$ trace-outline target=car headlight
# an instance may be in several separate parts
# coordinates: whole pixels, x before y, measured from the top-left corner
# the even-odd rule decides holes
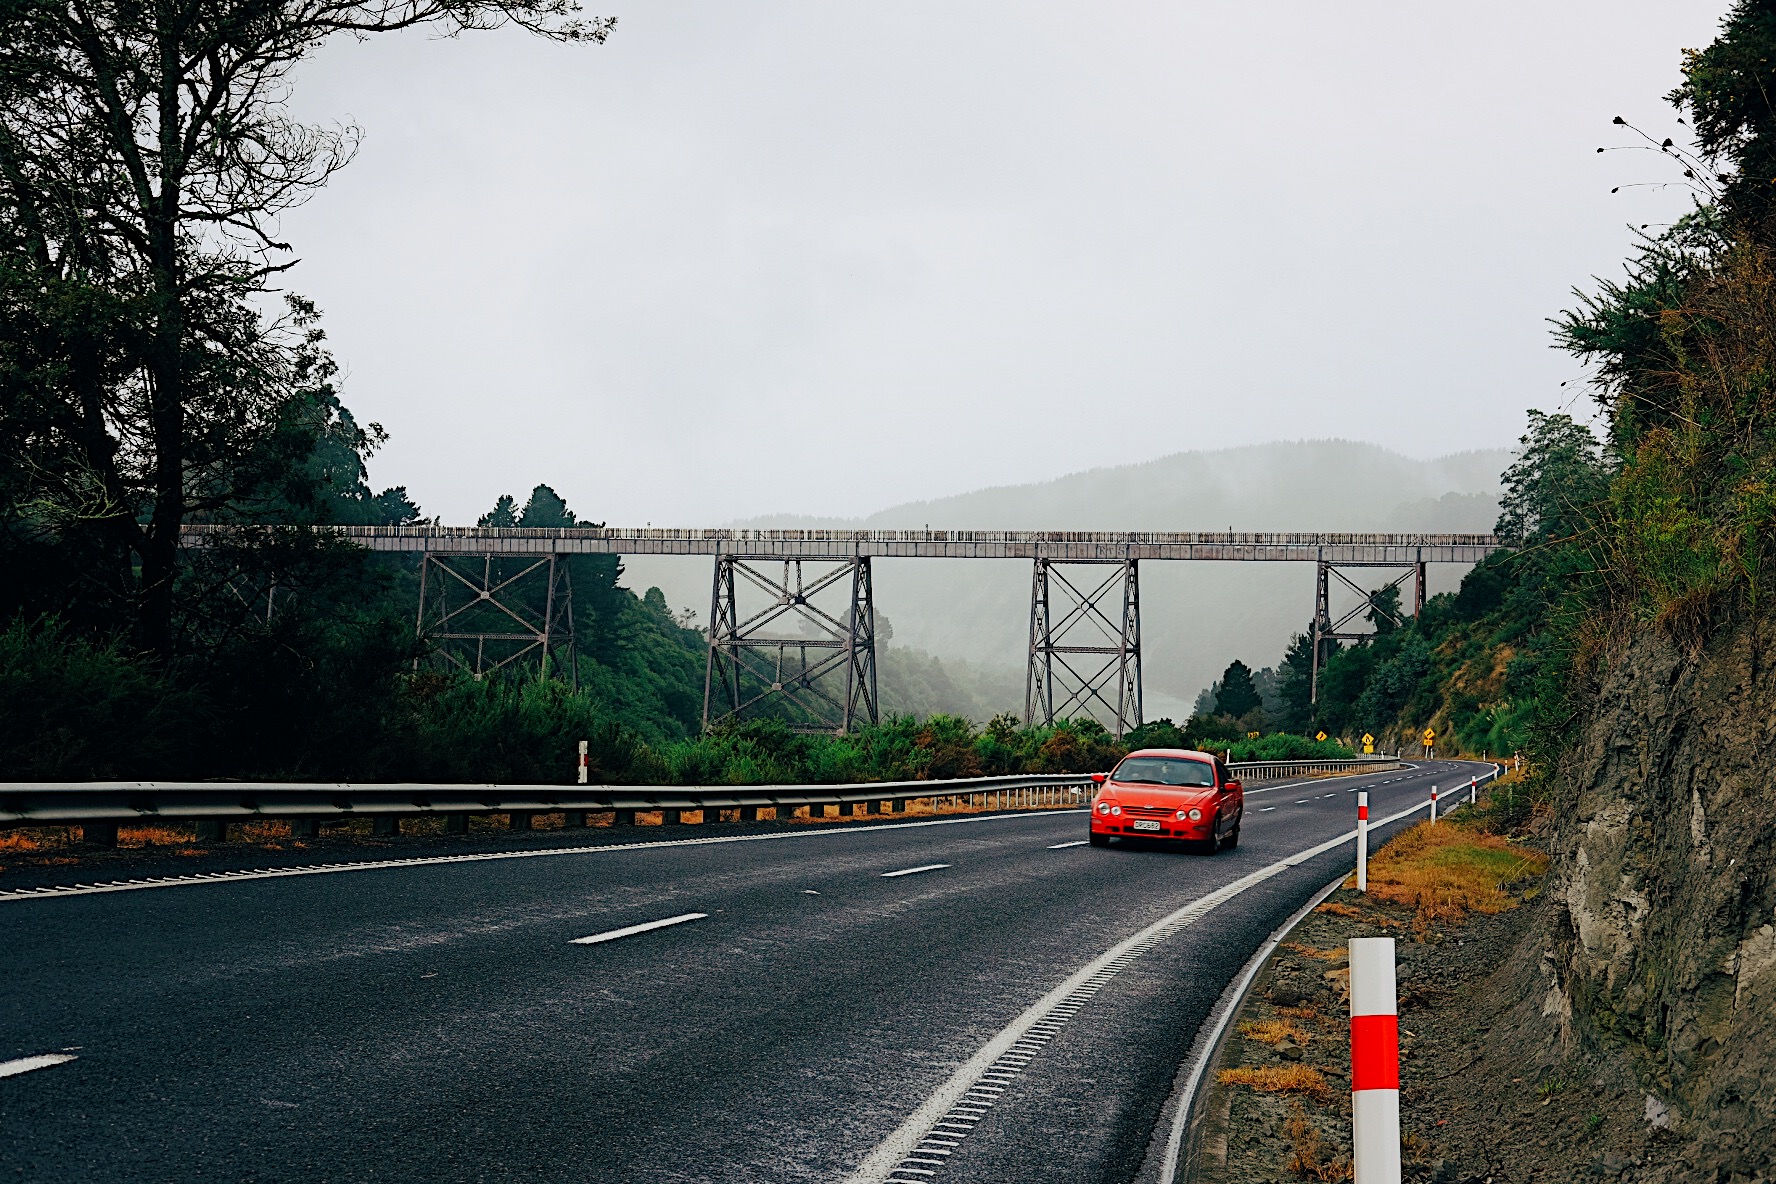
[[[1188,818],[1192,821],[1199,821],[1202,816],[1201,809],[1193,808],[1188,811]]]
[[[1097,804],[1097,811],[1101,814],[1109,814],[1111,806],[1107,803],[1101,802]]]
[[[1122,813],[1120,806],[1111,806],[1111,814],[1119,817]]]
[[[1188,816],[1188,812],[1184,810],[1179,810],[1176,814],[1176,818],[1181,821],[1186,820]]]

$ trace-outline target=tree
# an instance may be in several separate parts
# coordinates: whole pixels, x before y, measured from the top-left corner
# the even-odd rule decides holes
[[[1235,659],[1226,669],[1220,681],[1216,705],[1216,713],[1237,719],[1242,718],[1261,705],[1261,698],[1254,684],[1251,671],[1242,661]]]
[[[284,318],[262,315],[254,301],[295,259],[277,233],[278,215],[303,201],[354,154],[357,129],[308,127],[289,118],[284,102],[295,66],[335,34],[361,36],[424,25],[448,34],[515,24],[559,41],[603,41],[614,21],[581,21],[572,0],[176,0],[146,5],[94,5],[18,0],[0,7],[0,327],[11,344],[0,385],[8,418],[23,418],[35,461],[32,529],[87,531],[135,600],[138,639],[152,653],[171,654],[179,533],[190,514],[224,511],[265,481],[266,450],[279,440],[285,407],[314,383],[321,352],[310,308],[296,302]]]
[[[1591,431],[1564,414],[1551,415],[1531,409],[1528,430],[1521,438],[1517,457],[1501,478],[1503,489],[1495,532],[1508,545],[1523,548],[1571,538],[1583,530],[1598,502],[1607,492],[1608,470],[1603,459],[1600,442]]]
[[[1667,96],[1670,102],[1689,111],[1700,155],[1716,173],[1724,204],[1741,224],[1768,243],[1775,201],[1770,181],[1776,174],[1776,110],[1770,99],[1770,63],[1776,56],[1776,4],[1769,0],[1739,0],[1723,19],[1719,36],[1705,49],[1684,51],[1684,82]]]

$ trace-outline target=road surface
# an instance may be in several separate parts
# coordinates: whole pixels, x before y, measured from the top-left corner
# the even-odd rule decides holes
[[[26,898],[0,892],[0,1181],[409,1181],[837,1182],[870,1178],[950,1183],[1128,1181],[1137,1173],[1177,1068],[1216,997],[1265,935],[1350,861],[1349,844],[1284,869],[1274,865],[1352,828],[1355,789],[1368,787],[1377,819],[1424,801],[1432,783],[1451,789],[1487,767],[1439,760],[1398,771],[1249,790],[1241,849],[1210,857],[1162,848],[1088,847],[1082,811],[779,829],[740,827],[633,832],[639,845],[562,831],[559,855],[413,860],[396,866]],[[936,1094],[1033,1005],[1131,935],[1264,868],[1273,873],[1116,963],[1023,1035],[954,1106]],[[950,1119],[935,1135],[913,1116],[934,1105]]]

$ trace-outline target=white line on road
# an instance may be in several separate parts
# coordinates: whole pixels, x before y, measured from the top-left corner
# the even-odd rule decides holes
[[[73,1061],[78,1058],[72,1055],[61,1053],[52,1053],[20,1058],[0,1063],[0,1078],[13,1076],[40,1069],[51,1067]]]
[[[1045,849],[1054,850],[1068,848],[1087,844],[1088,840],[1078,840],[1074,841],[1059,843],[1050,845]]]
[[[571,940],[571,944],[582,944],[589,945],[598,944],[646,932],[706,918],[708,914],[700,912],[694,912],[658,920],[639,924]]]
[[[439,866],[475,862],[606,854],[711,845],[852,837],[905,829],[1032,820],[1088,812],[1082,807],[1014,813],[972,815],[902,823],[878,823],[865,826],[839,826],[773,833],[578,845],[540,849],[437,856],[421,856],[239,871],[187,873],[182,875],[0,891],[0,903],[206,884],[232,883],[348,872]]]
[[[952,865],[945,863],[938,863],[894,871],[881,873],[882,878],[891,878],[921,873],[950,867]]]
[[[1273,806],[1269,807],[1261,807],[1258,812],[1268,812],[1276,810],[1278,807]]]

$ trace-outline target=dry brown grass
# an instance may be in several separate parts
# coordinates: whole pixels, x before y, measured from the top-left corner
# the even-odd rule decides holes
[[[1321,1103],[1331,1102],[1335,1094],[1327,1079],[1316,1069],[1299,1063],[1284,1066],[1239,1067],[1220,1070],[1217,1080],[1224,1086],[1243,1085],[1259,1092],[1303,1095]]]
[[[1310,1180],[1330,1182],[1351,1179],[1353,1172],[1351,1161],[1341,1156],[1334,1157],[1326,1146],[1326,1140],[1319,1127],[1297,1106],[1285,1124],[1284,1132],[1291,1146],[1290,1170]]]
[[[1317,911],[1336,916],[1348,918],[1358,918],[1364,915],[1362,910],[1354,906],[1338,902],[1328,901],[1318,906]]]
[[[1524,898],[1511,894],[1510,885],[1529,879],[1538,879],[1547,871],[1548,857],[1496,835],[1447,822],[1434,824],[1425,821],[1401,833],[1370,858],[1368,891],[1375,898],[1415,908],[1415,927],[1421,934],[1437,923],[1459,923],[1471,912],[1494,915],[1517,906]]]
[[[1303,956],[1325,961],[1333,961],[1342,960],[1348,957],[1348,952],[1345,948],[1336,947],[1324,949],[1293,942],[1283,942],[1282,947]]]
[[[1293,1019],[1310,1021],[1319,1018],[1319,1012],[1317,1007],[1311,1004],[1303,1004],[1298,1006],[1288,1007],[1278,1007],[1274,1009],[1278,1015]]]
[[[1304,1046],[1313,1038],[1311,1033],[1287,1019],[1273,1019],[1250,1022],[1244,1022],[1239,1025],[1239,1032],[1248,1038],[1265,1044],[1276,1045],[1287,1039],[1298,1045]]]

